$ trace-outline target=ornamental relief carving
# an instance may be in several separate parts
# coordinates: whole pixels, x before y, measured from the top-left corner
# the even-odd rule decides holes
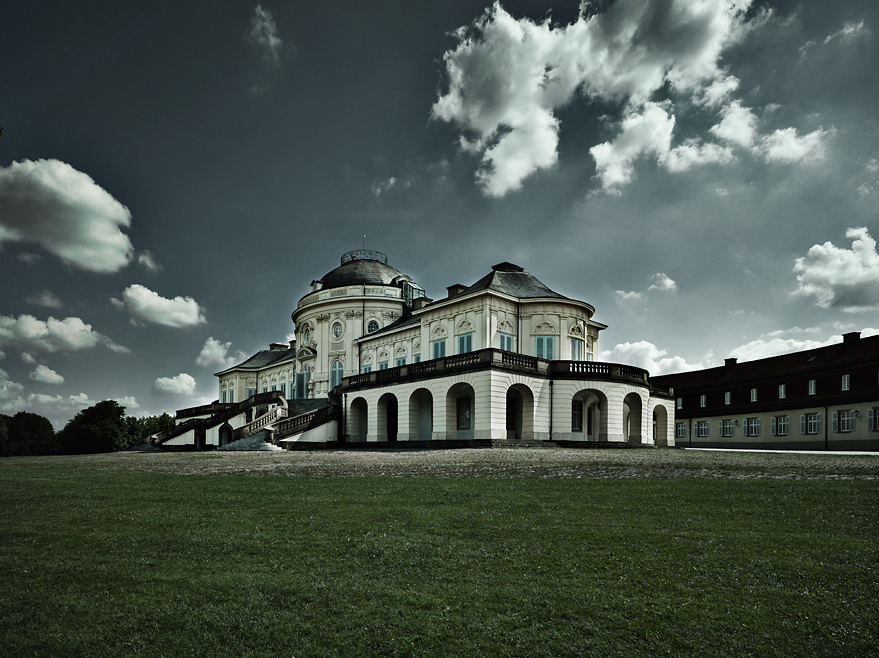
[[[514,331],[514,327],[509,321],[505,320],[498,325],[498,330],[503,333],[512,334]]]
[[[420,342],[421,341],[416,341],[413,346],[413,349],[416,351],[414,352],[419,352],[421,347]]]
[[[396,349],[395,353],[397,357],[405,356],[407,353],[405,347],[401,346]]]
[[[582,338],[584,333],[581,325],[575,323],[570,329],[569,333],[570,335]]]
[[[446,337],[447,333],[445,329],[442,326],[438,326],[433,329],[432,334],[431,334],[433,338],[437,339]]]
[[[537,325],[534,329],[534,333],[541,334],[552,334],[557,333],[556,327],[550,322],[544,322]]]
[[[467,333],[473,331],[473,326],[470,321],[466,319],[459,323],[457,330],[458,333]]]
[[[367,354],[362,356],[361,360],[363,364],[371,364],[373,359],[371,355]]]
[[[359,311],[357,311],[350,310],[345,313],[345,317],[349,319],[362,317],[362,313]]]
[[[247,377],[245,381],[245,386],[247,387],[251,387],[251,388],[256,386],[256,381],[255,377]]]
[[[315,319],[318,323],[327,322],[330,320],[330,315],[325,313],[326,314],[321,314],[317,316],[316,317]]]
[[[387,360],[388,358],[388,353],[387,351],[383,349],[379,354],[379,360]]]
[[[395,320],[400,317],[400,314],[392,311],[383,311],[382,315],[384,319],[392,321]]]

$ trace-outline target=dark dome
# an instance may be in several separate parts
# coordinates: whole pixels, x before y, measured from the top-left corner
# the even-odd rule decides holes
[[[341,265],[320,278],[322,289],[342,287],[352,285],[389,285],[396,277],[405,276],[400,272],[387,264],[387,256],[379,252],[370,250],[356,250],[343,255]]]

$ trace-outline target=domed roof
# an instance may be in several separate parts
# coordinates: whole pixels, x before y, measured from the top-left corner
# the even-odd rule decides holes
[[[387,256],[383,253],[371,250],[356,250],[348,252],[342,256],[341,265],[329,272],[320,279],[323,289],[342,287],[352,285],[390,285],[395,278],[405,275],[387,264]]]

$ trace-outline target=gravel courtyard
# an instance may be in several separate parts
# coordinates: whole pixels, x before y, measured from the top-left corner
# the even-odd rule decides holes
[[[251,475],[331,477],[538,478],[729,478],[851,480],[879,480],[879,454],[738,452],[671,449],[622,449],[497,448],[417,451],[325,451],[164,453],[133,451],[92,455],[3,458],[0,467],[25,467],[155,472],[194,475]]]

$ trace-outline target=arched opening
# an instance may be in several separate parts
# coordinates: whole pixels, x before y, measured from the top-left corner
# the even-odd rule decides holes
[[[469,440],[474,438],[475,408],[475,394],[471,385],[464,383],[460,383],[452,386],[448,391],[446,398],[446,414],[447,438]]]
[[[571,417],[572,439],[582,441],[608,441],[607,416],[608,401],[604,393],[593,389],[585,389],[578,392],[573,396],[571,404]]]
[[[368,404],[364,398],[358,397],[352,401],[349,410],[347,422],[347,432],[346,441],[351,442],[365,442],[367,438]]]
[[[522,384],[516,384],[507,389],[506,402],[506,427],[508,439],[517,439],[534,440],[534,399],[532,391],[526,386]]]
[[[426,389],[418,389],[411,394],[409,401],[409,430],[410,440],[418,440],[422,441],[431,440],[433,429],[433,401],[432,394]]]
[[[623,399],[623,419],[624,435],[629,443],[642,443],[644,439],[642,429],[642,404],[640,395],[636,393],[630,393]]]
[[[223,446],[227,445],[231,443],[233,430],[229,424],[226,423],[219,428],[219,445]],[[197,449],[204,449],[204,437],[202,434],[202,445]]]
[[[653,411],[653,437],[655,446],[668,447],[668,413],[664,405],[657,405]]]
[[[378,400],[377,432],[379,441],[389,441],[393,442],[397,440],[398,424],[398,402],[396,396],[390,393],[386,393]]]

